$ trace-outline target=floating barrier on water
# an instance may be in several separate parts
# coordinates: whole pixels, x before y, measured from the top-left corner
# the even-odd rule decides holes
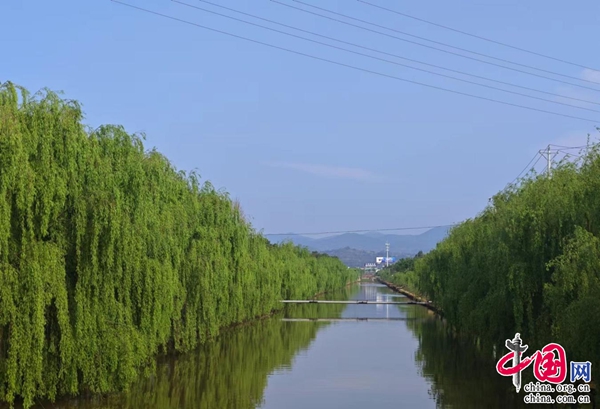
[[[350,321],[409,321],[418,320],[421,318],[407,318],[396,317],[392,318],[282,318],[281,321],[286,322],[327,322]]]
[[[407,301],[403,302],[385,301],[358,300],[346,301],[324,300],[281,300],[282,303],[294,303],[301,304],[305,303],[328,304],[383,304],[406,305],[427,305],[427,302]]]

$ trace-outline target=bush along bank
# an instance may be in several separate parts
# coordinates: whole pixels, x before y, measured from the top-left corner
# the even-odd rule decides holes
[[[417,275],[415,271],[415,261],[423,257],[423,252],[419,251],[414,257],[408,257],[400,259],[396,263],[384,268],[377,273],[377,277],[387,283],[393,284],[414,296],[418,291],[418,284]]]
[[[144,151],[142,136],[128,134],[121,126],[102,126],[92,131],[82,125],[82,112],[77,102],[66,100],[47,90],[33,96],[23,89],[7,83],[0,85],[0,400],[11,402],[22,396],[26,408],[36,400],[83,393],[105,393],[125,389],[158,352],[169,350],[188,352],[218,334],[220,328],[278,310],[280,299],[305,298],[346,285],[355,274],[335,258],[314,255],[290,244],[272,245],[246,222],[239,206],[208,183],[200,184],[198,175],[179,172],[158,151]]]
[[[414,269],[415,261],[423,256],[423,252],[419,251],[414,257],[407,257],[402,259],[390,266],[383,269],[377,273],[377,281],[385,285],[389,288],[404,295],[408,298],[414,301],[427,303],[426,308],[442,316],[442,311],[438,308],[426,297],[419,293],[418,286],[417,275]]]
[[[445,319],[456,329],[484,343],[496,346],[498,351],[505,351],[504,342],[518,331],[533,351],[552,341],[561,344],[565,349],[569,360],[592,362],[592,368],[600,367],[600,158],[598,145],[590,145],[581,153],[582,157],[577,163],[562,161],[552,172],[551,176],[534,174],[522,180],[519,186],[512,185],[493,197],[492,203],[480,215],[453,228],[449,236],[432,251],[415,262],[418,289],[443,310]]]

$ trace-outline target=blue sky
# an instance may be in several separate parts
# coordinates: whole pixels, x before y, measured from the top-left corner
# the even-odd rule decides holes
[[[65,96],[82,102],[87,124],[120,123],[130,131],[147,133],[146,147],[161,150],[180,169],[197,169],[201,176],[239,200],[254,226],[266,233],[370,229],[446,224],[472,217],[484,208],[489,197],[513,180],[538,150],[548,144],[579,145],[594,131],[595,124],[470,98],[366,73],[270,48],[138,11],[107,0],[87,2],[68,0],[56,2],[11,2],[3,7],[0,41],[4,53],[0,63],[0,81],[10,80],[33,91],[44,87],[65,92]],[[597,50],[599,2],[594,0],[571,2],[539,0],[519,1],[466,0],[421,2],[369,0],[383,6],[523,48],[600,69],[600,55]],[[600,102],[600,92],[549,81],[428,49],[290,9],[267,0],[213,0],[219,4],[360,45],[457,70],[577,98]],[[168,0],[132,0],[128,3],[267,43],[379,72],[479,96],[600,121],[600,114],[486,89],[310,43],[199,11]],[[496,45],[379,10],[352,0],[305,0],[325,8],[458,47],[600,83],[600,72],[590,71]],[[577,103],[420,66],[434,71],[566,103]],[[193,0],[181,0],[190,4],[292,32]],[[554,77],[594,88],[591,83]],[[291,0],[280,1],[309,9]],[[417,65],[379,55],[405,64]]]

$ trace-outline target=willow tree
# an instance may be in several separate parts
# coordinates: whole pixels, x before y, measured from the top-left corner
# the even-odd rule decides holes
[[[552,177],[534,174],[525,178],[519,186],[512,186],[494,196],[493,204],[476,217],[454,228],[448,237],[431,252],[415,263],[419,288],[441,307],[452,326],[464,333],[496,345],[504,351],[504,340],[518,332],[533,347],[540,347],[549,342],[563,343],[571,360],[593,361],[594,367],[600,365],[600,332],[596,330],[600,313],[600,265],[597,260],[600,255],[600,164],[599,146],[590,144],[582,153],[582,158],[578,163],[563,161],[552,171]]]
[[[169,350],[187,352],[217,335],[223,327],[269,313],[278,307],[280,297],[288,293],[302,298],[346,284],[353,274],[335,258],[315,256],[291,245],[274,246],[253,230],[234,201],[207,182],[201,184],[197,175],[179,171],[157,150],[145,151],[142,136],[129,134],[121,126],[102,126],[92,131],[83,126],[80,105],[47,90],[34,95],[8,82],[0,86],[0,399],[12,403],[17,395],[23,397],[26,408],[37,398],[54,400],[56,396],[83,392],[102,393],[126,389],[157,352]]]

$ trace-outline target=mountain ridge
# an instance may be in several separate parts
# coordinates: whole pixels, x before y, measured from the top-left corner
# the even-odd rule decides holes
[[[385,234],[377,232],[361,233],[346,233],[320,238],[313,238],[305,236],[288,234],[270,241],[274,243],[279,243],[290,241],[295,244],[307,248],[311,251],[315,251],[339,257],[346,265],[353,267],[361,267],[368,262],[374,262],[376,256],[385,256],[386,242],[390,245],[389,251],[390,257],[405,257],[414,255],[420,251],[427,252],[435,248],[437,244],[447,236],[451,226],[432,228],[422,233],[413,235]]]

